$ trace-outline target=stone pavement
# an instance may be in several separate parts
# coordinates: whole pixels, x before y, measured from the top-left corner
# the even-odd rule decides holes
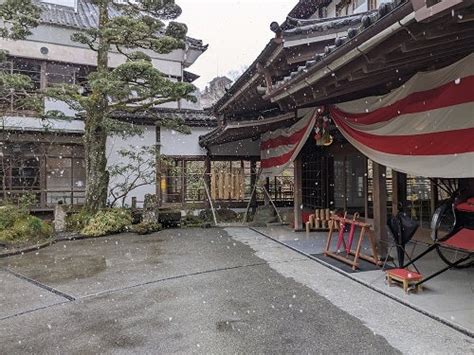
[[[381,270],[360,272],[350,274],[349,276],[377,290],[406,304],[469,333],[474,335],[474,268],[466,269],[452,269],[424,284],[423,292],[406,294],[401,287],[388,287],[385,283],[385,273]],[[323,252],[326,243],[327,233],[315,232],[308,233],[295,232],[285,226],[264,227],[253,228],[267,236],[306,254],[319,254]],[[416,262],[417,266],[422,274],[428,275],[446,266],[435,251]],[[427,246],[423,244],[417,244],[412,255],[420,254]],[[407,252],[412,253],[413,244],[407,246]],[[366,252],[370,254],[369,246],[365,245]]]
[[[0,260],[0,353],[198,353],[396,353],[400,351],[414,353],[473,353],[472,339],[358,284],[246,228],[230,228],[225,231],[218,229],[167,230],[150,236],[122,235],[104,238],[60,243],[36,252]]]

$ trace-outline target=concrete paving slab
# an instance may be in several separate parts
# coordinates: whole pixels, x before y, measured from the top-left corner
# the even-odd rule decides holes
[[[76,297],[99,293],[110,289],[121,288],[190,273],[194,273],[215,268],[224,268],[259,262],[261,261],[248,253],[240,253],[235,242],[219,229],[207,230],[206,237],[193,239],[193,229],[176,229],[145,236],[129,234],[100,238],[58,243],[50,247],[36,252],[4,259],[0,259],[0,267],[3,266]],[[207,252],[210,247],[218,251],[215,258],[210,261]],[[177,269],[175,264],[178,260],[182,265]],[[192,248],[193,258],[189,259],[190,248]]]
[[[330,269],[312,260],[298,261],[288,263],[268,263],[272,268],[281,274],[307,286],[328,300],[335,305],[361,320],[376,334],[381,334],[388,340],[390,344],[405,353],[418,354],[434,353],[439,354],[472,354],[474,350],[474,342],[472,338],[457,331],[439,322],[401,304]],[[264,259],[265,243],[261,242],[253,245],[258,256]],[[229,234],[233,235],[235,239],[239,240],[239,235],[233,234],[234,230],[228,230]],[[268,245],[274,242],[263,236],[258,237],[265,239]],[[350,338],[350,330],[345,334]]]
[[[17,314],[23,313],[61,303],[69,301],[68,300],[19,278],[8,272],[0,270],[0,319],[8,318]]]
[[[412,306],[469,332],[474,334],[474,317],[470,316],[474,305],[474,268],[467,269],[453,269],[425,283],[424,291],[419,294],[406,294],[401,287],[388,287],[385,283],[385,274],[382,270],[368,271],[350,274],[356,279],[366,284],[392,296]],[[259,232],[307,254],[315,254],[323,252],[325,245],[327,234],[314,232],[308,234],[293,231],[287,227],[280,227],[254,228]],[[434,251],[415,263],[423,275],[428,275],[446,266]],[[413,255],[417,255],[426,248],[426,244],[416,244]],[[412,243],[406,249],[412,252]],[[365,246],[366,253],[369,249]]]
[[[183,274],[181,278],[170,279],[126,289],[118,289],[96,296],[86,297],[64,305],[34,312],[0,322],[0,353],[35,353],[40,354],[63,353],[81,354],[86,353],[141,353],[160,354],[175,353],[188,354],[192,353],[219,354],[239,353],[243,354],[344,353],[386,354],[399,354],[398,350],[389,344],[382,335],[376,334],[361,321],[336,307],[324,297],[314,292],[305,285],[283,276],[255,255],[253,249],[234,239],[233,260],[258,262],[250,267],[243,264],[233,269],[225,269],[228,263],[221,255],[222,249],[209,243],[205,255],[209,266],[205,273],[184,275],[184,271],[189,270],[186,262],[192,265],[198,264],[193,259],[201,260],[201,242],[215,238],[217,231],[195,230],[188,235],[173,238],[176,245],[181,243],[176,239],[186,239],[187,247],[167,260],[169,267],[177,268],[173,274]],[[306,263],[283,248],[278,261],[272,261],[277,265]],[[174,251],[172,244],[166,244],[161,252]],[[169,234],[162,233],[162,239],[171,239]],[[295,257],[285,261],[283,254]],[[99,273],[89,279],[92,284]]]
[[[460,327],[474,332],[474,314],[471,312],[474,307],[474,268],[468,269],[452,269],[426,282],[423,287],[423,291],[419,293],[412,293],[406,294],[401,287],[388,287],[385,283],[385,274],[381,271],[373,271],[355,274],[354,277],[374,287],[424,311],[442,319],[447,322],[452,323]],[[428,275],[446,266],[434,251],[415,263],[423,275]],[[415,255],[423,250],[426,246],[420,245],[415,248]]]

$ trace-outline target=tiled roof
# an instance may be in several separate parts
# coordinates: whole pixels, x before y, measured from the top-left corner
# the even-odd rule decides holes
[[[77,0],[77,11],[73,8],[54,4],[41,2],[40,5],[42,9],[41,19],[42,23],[67,27],[80,30],[95,28],[98,26],[98,11],[97,6],[92,3],[91,0]],[[200,40],[189,37],[187,37],[187,42],[190,46],[204,50],[208,47]],[[110,7],[109,12],[110,16],[118,16],[119,14],[116,8]]]
[[[304,20],[292,20],[294,27],[283,31],[284,36],[290,35],[294,35],[307,34],[317,32],[323,32],[334,29],[337,29],[350,26],[356,26],[360,25],[363,17],[367,15],[367,13],[358,14],[341,17],[333,18],[314,19]],[[375,11],[368,14],[374,14],[377,12]]]
[[[190,126],[217,126],[217,119],[212,114],[205,110],[181,109],[177,109],[157,108],[143,112],[136,113],[120,112],[115,112],[112,116],[116,119],[130,119],[134,120],[155,122],[161,119],[166,119],[179,118],[183,119],[186,124]]]
[[[308,61],[303,65],[299,66],[296,70],[290,73],[280,81],[276,82],[273,87],[273,91],[285,86],[290,81],[307,73],[312,67],[316,65],[337,48],[341,46],[346,42],[370,26],[406,1],[402,0],[395,0],[391,2],[381,4],[378,10],[358,15],[339,18],[328,19],[323,21],[311,20],[301,20],[297,21],[303,26],[298,26],[292,29],[284,31],[287,33],[298,33],[303,34],[329,30],[330,28],[345,27],[351,24],[355,25],[348,30],[348,35],[337,38],[334,45],[328,46],[325,48],[324,52],[315,54],[314,59]]]

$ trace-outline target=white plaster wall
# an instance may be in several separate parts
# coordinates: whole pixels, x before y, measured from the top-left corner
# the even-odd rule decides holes
[[[82,120],[52,119],[43,120],[33,117],[29,117],[11,116],[9,117],[4,117],[0,118],[0,129],[29,132],[50,131],[61,131],[71,133],[84,133],[84,123]]]
[[[10,55],[15,56],[36,59],[83,65],[95,66],[97,61],[95,52],[89,49],[42,42],[30,41],[12,41],[0,39],[0,48],[8,51]],[[152,62],[156,68],[166,75],[181,76],[182,66],[180,62],[163,59],[158,59],[154,58]],[[109,53],[109,67],[116,67],[125,62],[125,57],[117,53]],[[42,47],[48,47],[48,54],[44,55],[40,52]]]
[[[75,8],[76,2],[78,0],[41,0],[42,2],[47,3],[55,4]]]
[[[138,149],[143,146],[151,146],[156,144],[156,130],[155,126],[143,126],[144,132],[142,136],[135,136],[124,139],[118,136],[110,137],[107,140],[107,151],[108,167],[112,166],[120,162],[124,162],[123,158],[119,155],[119,151],[123,149]],[[141,206],[144,200],[145,194],[155,194],[156,190],[156,186],[154,182],[152,184],[140,187],[132,191],[126,199],[126,204],[131,206],[131,197],[137,197],[138,205]],[[111,187],[118,181],[111,178],[110,185]]]
[[[162,155],[175,156],[206,156],[206,150],[199,145],[199,137],[209,132],[213,128],[199,127],[192,127],[192,133],[188,135],[184,134],[165,128],[161,128],[161,149],[160,151]]]
[[[366,2],[362,4],[356,8],[354,9],[353,13],[356,14],[366,12],[368,11],[368,1],[366,1]]]
[[[330,18],[336,17],[336,5],[341,1],[332,1],[327,7],[327,17]]]
[[[46,99],[45,98],[44,103],[45,112],[52,111],[58,111],[65,115],[67,117],[75,117],[77,113],[77,111],[71,109],[68,104],[62,101],[50,99]]]

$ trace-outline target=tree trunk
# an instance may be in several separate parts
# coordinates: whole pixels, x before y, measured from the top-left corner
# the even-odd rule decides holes
[[[86,187],[85,208],[92,212],[96,212],[100,209],[106,207],[108,191],[109,178],[109,174],[107,170],[106,145],[107,136],[106,121],[106,114],[109,104],[107,96],[102,92],[100,88],[96,88],[92,90],[90,106],[86,108],[85,130],[84,139],[86,159]],[[97,56],[97,75],[106,74],[108,70],[108,59],[109,45],[100,32],[104,25],[106,25],[109,19],[107,2],[98,3],[99,9],[99,34]]]
[[[86,193],[85,206],[88,211],[95,212],[105,207],[108,193],[109,175],[107,169],[106,146],[107,133],[103,124],[104,118],[99,113],[96,115],[89,115],[86,119],[84,139],[86,160]]]

